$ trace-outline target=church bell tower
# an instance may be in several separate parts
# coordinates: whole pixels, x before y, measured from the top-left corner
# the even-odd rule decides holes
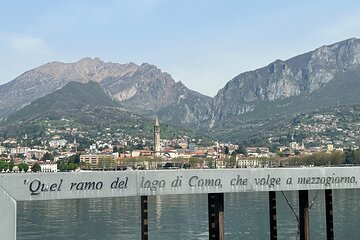
[[[154,157],[158,157],[162,156],[160,154],[160,126],[159,121],[157,116],[155,120],[154,131]]]

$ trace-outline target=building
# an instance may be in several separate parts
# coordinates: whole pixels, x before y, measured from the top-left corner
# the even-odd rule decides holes
[[[46,152],[45,150],[37,149],[35,149],[35,145],[33,149],[29,149],[26,154],[26,158],[31,159],[41,159],[42,157]]]
[[[7,148],[3,147],[5,146],[0,146],[0,155],[3,154],[7,154],[8,151]]]
[[[332,144],[328,144],[327,146],[327,150],[330,151],[330,152],[334,150],[334,145]]]
[[[80,155],[80,162],[83,162],[91,168],[95,168],[102,167],[98,165],[102,159],[111,159],[111,163],[114,159],[114,156],[111,154],[84,154]],[[104,162],[105,165],[108,165],[107,162]]]
[[[269,148],[265,147],[248,147],[247,146],[246,151],[248,154],[251,153],[268,153],[270,152]]]
[[[141,152],[138,150],[133,150],[131,153],[131,157],[135,158],[140,156]]]
[[[159,157],[161,156],[160,143],[160,126],[159,121],[157,116],[156,118],[154,128],[154,157]]]
[[[182,141],[178,142],[177,146],[178,145],[183,149],[187,149],[188,148],[188,144],[187,141]]]
[[[253,158],[237,158],[237,166],[240,168],[253,168],[260,167],[261,165],[261,161],[260,163],[259,159]]]
[[[46,161],[45,163],[41,163],[39,164],[41,168],[41,172],[58,172],[57,164],[54,162]]]
[[[28,150],[31,150],[27,147],[21,147],[19,146],[15,148],[11,148],[10,150],[10,154],[12,155],[19,154],[23,154],[25,156],[27,154]],[[0,151],[2,154],[2,150],[0,150]]]
[[[57,140],[53,140],[49,141],[49,146],[52,147],[56,148],[65,147],[67,143],[67,140],[63,139],[59,139]]]
[[[188,147],[189,147],[189,149],[190,153],[194,153],[196,150],[196,144],[194,143],[190,143]]]

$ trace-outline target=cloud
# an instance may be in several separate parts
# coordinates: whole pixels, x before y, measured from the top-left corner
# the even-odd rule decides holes
[[[22,54],[30,54],[43,55],[47,55],[51,53],[52,52],[50,48],[48,46],[45,40],[42,39],[37,37],[27,36],[14,36],[8,38],[10,48],[15,51]]]

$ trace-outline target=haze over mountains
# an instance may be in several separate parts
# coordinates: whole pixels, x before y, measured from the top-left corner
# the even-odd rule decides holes
[[[73,81],[83,83],[91,81],[97,82],[111,98],[117,100],[127,111],[150,118],[158,115],[161,119],[178,125],[190,127],[194,129],[219,129],[236,127],[244,122],[244,118],[251,119],[260,119],[268,117],[310,111],[339,104],[343,105],[360,103],[360,40],[353,38],[341,42],[319,48],[315,50],[292,58],[285,61],[277,60],[262,68],[240,74],[231,80],[212,98],[189,89],[183,84],[174,80],[170,74],[163,72],[155,66],[148,64],[137,65],[133,63],[123,64],[104,62],[99,59],[84,58],[77,62],[71,63],[52,62],[26,72],[12,81],[0,86],[0,117],[6,117],[17,111],[23,111],[21,108],[39,98],[47,95]]]

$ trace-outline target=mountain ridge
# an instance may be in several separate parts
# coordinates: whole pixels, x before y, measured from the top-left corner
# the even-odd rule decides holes
[[[13,80],[5,84],[0,86],[0,117],[4,117],[26,105],[38,98],[53,92],[61,88],[71,81],[75,81],[83,83],[90,81],[97,82],[113,96],[131,111],[142,114],[148,117],[152,117],[159,114],[166,120],[170,121],[177,118],[177,114],[168,114],[161,115],[162,109],[170,105],[174,106],[183,95],[187,95],[199,102],[195,109],[201,108],[200,112],[204,112],[209,111],[211,104],[211,98],[196,92],[189,89],[183,84],[174,80],[170,74],[163,72],[155,66],[147,63],[139,65],[132,63],[123,64],[107,62],[104,62],[97,58],[92,59],[87,57],[73,63],[51,62],[34,69],[27,71]],[[203,116],[199,116],[187,105],[195,105],[186,101],[180,101],[180,107],[187,110],[182,113],[193,116],[187,121],[180,121],[182,125],[193,124],[198,124]]]
[[[86,144],[90,143],[96,139],[107,138],[111,140],[122,139],[126,138],[131,139],[136,138],[141,139],[145,137],[149,139],[152,135],[153,119],[149,119],[129,111],[116,100],[111,98],[98,83],[91,81],[86,83],[74,82],[70,82],[63,87],[45,96],[38,98],[31,103],[0,121],[0,135],[5,138],[10,137],[24,138],[24,136],[31,140],[49,141],[50,132],[58,132],[62,135],[69,141],[73,141],[73,137],[77,139],[79,143]],[[179,135],[194,135],[191,131],[185,130],[162,122],[162,137],[176,137]],[[76,133],[72,135],[65,129],[76,129]]]
[[[346,104],[360,104],[360,97],[357,97],[360,90],[360,39],[352,38],[334,44],[322,46],[316,49],[285,60],[278,59],[264,67],[242,73],[236,76],[220,89],[214,98],[209,97],[187,88],[183,83],[175,81],[170,74],[163,72],[156,66],[146,63],[139,65],[132,63],[121,64],[102,61],[98,58],[84,58],[74,63],[51,62],[26,72],[9,83],[0,86],[0,116],[4,117],[39,98],[55,91],[72,81],[83,83],[94,81],[101,87],[126,110],[151,119],[156,115],[164,121],[181,126],[206,132],[211,128],[220,131],[225,128],[230,130],[244,123],[258,119],[276,118],[280,115],[288,115],[333,106],[337,103]]]
[[[212,108],[213,109],[211,126],[221,125],[222,120],[230,119],[248,112],[255,111],[256,101],[267,101],[269,102],[280,99],[286,99],[290,97],[302,95],[310,95],[315,91],[320,89],[332,81],[336,81],[337,74],[349,71],[357,70],[360,65],[360,39],[351,38],[340,42],[329,45],[325,45],[312,51],[293,57],[287,60],[277,60],[264,67],[255,70],[242,73],[238,75],[227,83],[217,94],[214,98]]]

